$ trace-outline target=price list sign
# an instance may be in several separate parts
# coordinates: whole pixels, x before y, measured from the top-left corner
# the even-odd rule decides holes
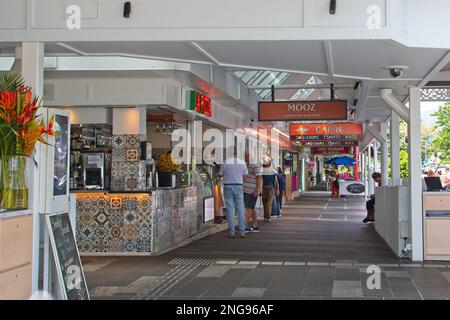
[[[56,265],[58,277],[62,288],[63,295],[66,300],[90,300],[89,295],[81,262],[73,231],[71,225],[68,213],[58,214],[46,215],[46,221]]]

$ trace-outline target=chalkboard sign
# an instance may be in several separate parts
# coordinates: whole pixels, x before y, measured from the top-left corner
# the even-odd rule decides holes
[[[64,213],[60,214],[56,214],[46,215],[46,221],[49,232],[50,240],[56,265],[58,277],[62,288],[63,295],[66,300],[90,300],[89,295],[79,254],[69,217],[68,213]]]

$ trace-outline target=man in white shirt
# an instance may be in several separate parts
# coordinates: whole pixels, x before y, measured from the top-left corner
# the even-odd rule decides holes
[[[241,238],[245,238],[245,229],[246,227],[244,213],[243,184],[243,176],[248,174],[246,163],[241,159],[233,157],[227,159],[224,164],[222,164],[219,171],[219,175],[223,177],[225,203],[227,208],[227,218],[229,227],[227,237],[230,238],[235,238],[235,229],[234,222],[235,212],[237,213],[239,225],[239,233]],[[237,150],[233,150],[235,155],[236,151]]]

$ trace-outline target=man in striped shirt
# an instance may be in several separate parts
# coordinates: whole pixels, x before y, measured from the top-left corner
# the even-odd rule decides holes
[[[256,213],[255,207],[258,197],[262,191],[262,185],[261,166],[256,164],[250,164],[249,157],[249,153],[246,151],[245,158],[247,165],[248,174],[244,176],[243,181],[244,202],[246,213],[246,232],[258,232],[259,230]]]

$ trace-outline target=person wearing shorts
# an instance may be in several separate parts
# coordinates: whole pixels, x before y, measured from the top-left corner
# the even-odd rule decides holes
[[[261,193],[262,184],[261,171],[261,166],[256,164],[251,164],[249,160],[249,153],[245,153],[245,158],[247,165],[248,174],[244,176],[243,181],[244,204],[246,213],[246,232],[258,232],[259,230],[256,213],[255,206],[258,198]]]

